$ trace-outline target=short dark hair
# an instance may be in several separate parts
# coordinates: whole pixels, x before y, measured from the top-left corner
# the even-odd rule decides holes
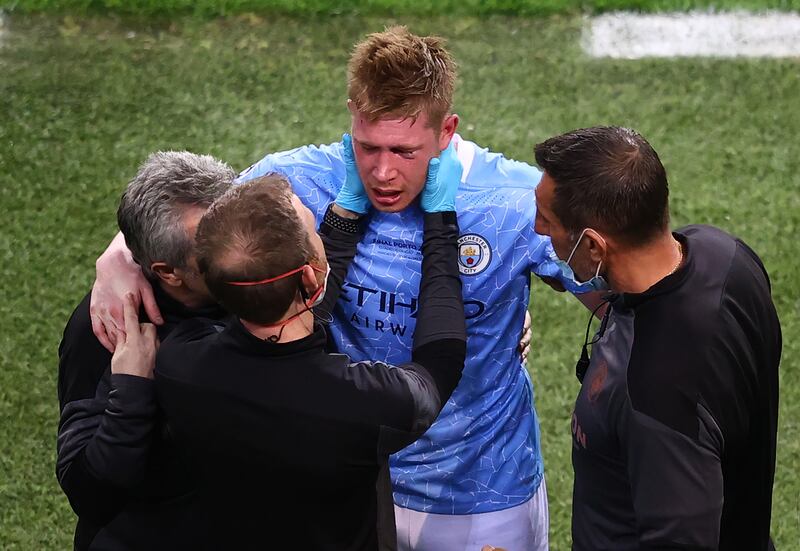
[[[314,255],[307,229],[298,216],[292,202],[293,196],[289,182],[279,174],[268,174],[233,188],[214,203],[200,221],[196,235],[198,266],[212,295],[228,311],[247,321],[262,324],[270,324],[279,320],[288,309],[302,285],[300,273],[269,283],[250,286],[236,286],[229,283],[255,281],[271,278],[290,271],[312,260]]]
[[[595,127],[575,130],[549,139],[535,146],[536,163],[556,182],[552,210],[568,232],[577,233],[587,227],[603,230],[630,244],[636,245],[646,243],[669,227],[668,186],[666,172],[656,152],[640,134],[631,129],[619,127]]]
[[[121,198],[117,213],[118,225],[135,260],[149,279],[155,279],[150,265],[155,262],[163,262],[174,267],[185,267],[194,242],[186,233],[182,218],[187,206],[207,207],[229,189],[236,175],[232,168],[226,164],[208,155],[199,155],[185,151],[160,151],[150,155],[140,167],[136,175],[128,184]]]

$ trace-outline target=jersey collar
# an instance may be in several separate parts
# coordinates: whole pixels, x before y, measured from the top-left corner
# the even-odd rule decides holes
[[[456,149],[457,156],[462,166],[463,171],[461,180],[462,184],[466,182],[475,156],[475,143],[464,140],[459,134],[454,134],[453,139]]]

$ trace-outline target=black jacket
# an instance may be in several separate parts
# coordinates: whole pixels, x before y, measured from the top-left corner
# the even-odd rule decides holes
[[[105,549],[122,550],[175,548],[168,537],[179,522],[191,522],[187,504],[192,499],[190,480],[172,452],[159,418],[154,381],[140,377],[110,373],[111,355],[98,341],[92,332],[88,294],[74,312],[66,326],[59,350],[58,394],[61,412],[58,430],[56,476],[78,518],[74,541],[75,549]],[[170,297],[155,284],[153,292],[166,323],[157,329],[161,341],[182,321],[196,315],[219,318],[224,313],[217,307],[191,311]]]
[[[684,266],[642,293],[615,296],[596,344],[578,396],[572,421],[575,480],[573,503],[573,541],[575,550],[640,550],[649,549],[738,550],[758,551],[771,548],[769,537],[775,459],[778,406],[778,368],[781,351],[781,329],[771,297],[768,275],[755,253],[741,241],[710,226],[689,226],[674,233],[686,252]]]
[[[388,456],[417,439],[433,422],[460,379],[465,355],[465,327],[457,260],[457,227],[454,213],[426,215],[420,305],[411,362],[397,367],[375,362],[352,363],[346,355],[326,353],[324,332],[320,326],[309,337],[284,344],[273,344],[253,336],[235,319],[220,327],[209,321],[193,320],[179,326],[159,349],[156,371],[157,390],[171,431],[196,474],[202,514],[193,530],[186,534],[195,548],[263,549],[276,548],[351,550],[396,546]],[[323,223],[321,232],[332,270],[327,299],[334,301],[360,236],[343,232]]]

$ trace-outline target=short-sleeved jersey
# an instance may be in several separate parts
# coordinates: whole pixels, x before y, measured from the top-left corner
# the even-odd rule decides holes
[[[415,510],[443,514],[467,514],[501,510],[527,501],[539,487],[543,472],[537,416],[533,405],[533,389],[517,348],[528,300],[531,271],[542,276],[559,277],[549,239],[534,233],[535,201],[534,190],[542,174],[535,168],[456,138],[458,153],[464,169],[456,204],[460,230],[459,257],[467,322],[467,359],[461,382],[432,427],[417,442],[391,457],[392,478],[397,505]],[[414,329],[421,269],[422,213],[416,204],[398,213],[372,212],[366,233],[347,275],[330,329],[338,350],[356,360],[377,360],[397,365],[409,360]],[[319,146],[307,146],[267,156],[240,175],[239,182],[272,172],[283,173],[290,181],[296,194],[320,221],[345,180],[341,143]],[[561,281],[569,289],[570,281]]]

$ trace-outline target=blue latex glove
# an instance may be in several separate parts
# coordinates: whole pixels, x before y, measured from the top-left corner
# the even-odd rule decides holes
[[[370,203],[362,182],[358,173],[352,146],[352,140],[350,135],[346,133],[342,137],[344,158],[346,167],[346,179],[335,200],[335,203],[344,209],[363,215],[370,209]]]
[[[463,168],[457,156],[452,140],[450,145],[441,153],[440,157],[430,159],[425,186],[420,196],[420,204],[423,211],[429,213],[434,212],[455,211],[455,199],[461,179]]]

